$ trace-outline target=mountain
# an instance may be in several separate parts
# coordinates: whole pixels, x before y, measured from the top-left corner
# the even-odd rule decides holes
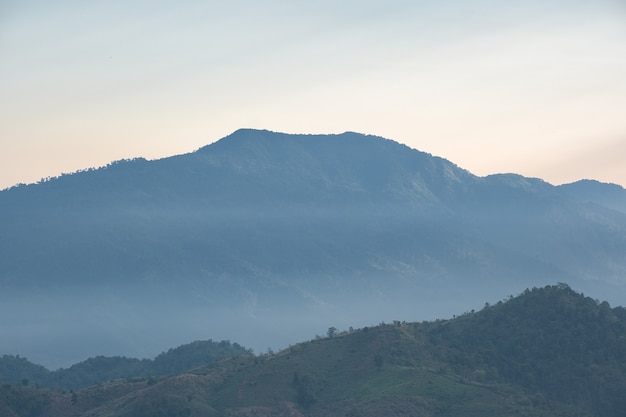
[[[571,197],[584,203],[596,205],[626,213],[626,194],[621,186],[614,184],[601,183],[594,180],[581,180],[574,183],[562,185],[558,187]]]
[[[258,350],[286,345],[329,326],[365,326],[383,319],[429,319],[480,306],[483,301],[518,292],[527,287],[562,281],[615,304],[623,304],[626,282],[626,214],[619,208],[626,192],[622,187],[597,183],[556,187],[543,181],[509,174],[478,177],[450,162],[387,139],[348,132],[340,135],[293,135],[245,129],[191,153],[153,161],[139,159],[116,162],[103,167],[0,191],[0,326],[5,336],[0,343],[0,352],[19,353],[48,366],[66,366],[97,351],[106,355],[152,357],[165,347],[200,338],[235,339]]]
[[[296,344],[276,354],[230,358],[166,378],[119,380],[71,392],[5,385],[0,392],[0,413],[9,416],[71,417],[88,415],[94,417],[193,416],[365,416],[467,416],[622,417],[626,406],[626,310],[621,307],[611,308],[607,302],[599,302],[574,291],[563,283],[524,291],[521,295],[449,319],[416,323],[399,322],[343,331],[329,328],[327,336]]]

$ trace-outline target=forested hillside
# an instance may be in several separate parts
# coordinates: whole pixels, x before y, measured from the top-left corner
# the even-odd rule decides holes
[[[106,356],[154,357],[162,347],[210,337],[237,341],[258,351],[282,348],[318,331],[334,319],[336,327],[362,327],[373,321],[401,317],[414,321],[450,316],[460,309],[469,309],[530,287],[561,281],[615,304],[626,305],[626,214],[622,209],[626,191],[622,187],[589,181],[558,187],[538,179],[508,173],[479,177],[446,160],[384,138],[348,132],[336,135],[293,135],[244,128],[195,152],[152,161],[135,159],[0,191],[0,327],[3,331],[0,347],[1,354],[20,354],[52,368],[64,367],[100,352]]]
[[[442,324],[433,324],[427,335],[437,359],[447,363],[453,371],[466,377],[488,380],[506,380],[558,401],[590,410],[601,416],[620,416],[626,408],[626,399],[623,395],[626,391],[626,309],[619,307],[612,309],[607,302],[599,302],[576,293],[563,283],[555,286],[527,291],[521,296],[493,306],[486,306],[480,313],[468,314]]]
[[[188,416],[356,416],[405,415],[463,417],[471,416],[622,417],[626,404],[623,394],[626,388],[626,310],[620,306],[615,308],[577,293],[564,284],[526,290],[523,294],[474,311],[465,312],[451,319],[416,323],[397,322],[341,331],[330,327],[327,333],[274,354],[228,358],[188,372],[164,378],[112,382],[70,392],[64,392],[20,385],[4,385],[1,391],[0,412],[7,416],[69,417],[87,415],[95,417]]]

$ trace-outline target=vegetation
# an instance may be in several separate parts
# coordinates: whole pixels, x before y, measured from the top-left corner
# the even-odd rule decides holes
[[[94,344],[115,352],[167,341],[167,334],[193,334],[198,318],[220,317],[217,321],[206,320],[207,331],[235,340],[237,330],[253,335],[256,341],[280,328],[283,334],[312,334],[333,325],[339,328],[372,323],[374,312],[386,309],[385,316],[403,317],[412,304],[426,314],[433,304],[445,317],[453,313],[455,295],[471,305],[517,291],[521,281],[530,286],[563,279],[578,285],[593,285],[596,296],[615,302],[626,269],[626,214],[619,210],[626,198],[625,189],[592,182],[564,188],[514,174],[478,177],[447,161],[382,138],[351,133],[335,135],[292,135],[244,129],[193,153],[156,160],[129,160],[0,192],[0,304],[1,352],[15,352],[57,366],[90,356]],[[273,335],[255,345],[255,349],[297,342],[288,336]],[[40,348],[55,344],[55,358],[46,359]],[[311,320],[336,310],[337,322]],[[254,310],[249,313],[240,308],[223,315],[234,304]],[[351,316],[364,321],[338,321]],[[273,318],[289,318],[278,325]]]
[[[553,399],[585,409],[592,410],[603,416],[619,416],[626,410],[626,400],[621,393],[626,393],[626,308],[611,309],[607,302],[601,303],[577,294],[564,283],[554,286],[526,291],[522,296],[494,306],[487,306],[480,313],[465,315],[456,320],[431,326],[428,339],[438,360],[446,363],[452,371],[465,377],[486,381],[503,380],[518,384],[532,392],[539,392]]]
[[[0,414],[8,416],[72,417],[87,414],[94,417],[155,416],[353,416],[406,415],[462,417],[472,416],[621,417],[626,406],[623,394],[626,390],[626,311],[578,294],[563,283],[543,288],[528,290],[519,296],[452,319],[418,323],[395,322],[357,330],[341,331],[334,329],[327,336],[296,345],[275,354],[230,356],[185,373],[159,378],[119,380],[71,392],[62,392],[19,384],[2,386],[0,402]],[[159,362],[190,365],[184,359],[201,345],[196,343],[168,351]],[[228,351],[228,342],[222,342],[222,347]],[[163,370],[177,367],[163,364]]]
[[[0,388],[0,414],[4,417],[34,417],[42,415],[51,402],[51,393],[46,391],[24,385],[17,385],[3,384]]]
[[[154,360],[119,357],[109,357],[99,356],[85,360],[66,369],[62,369],[52,372],[41,366],[33,364],[24,358],[18,356],[4,355],[0,360],[0,382],[20,383],[25,379],[32,383],[41,385],[66,389],[76,389],[121,378],[131,379],[164,376],[178,373],[211,363],[222,358],[243,355],[251,355],[251,352],[238,344],[227,341],[216,342],[208,339],[208,341],[197,341],[171,349],[157,356]]]

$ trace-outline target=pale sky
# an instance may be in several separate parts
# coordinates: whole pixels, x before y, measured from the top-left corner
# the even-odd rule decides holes
[[[626,186],[626,0],[429,0],[289,1],[109,0],[0,0],[0,189],[90,167],[98,167],[115,160],[142,156],[151,159],[190,152],[244,127],[292,133],[337,133],[352,131],[383,136],[444,158],[478,175],[513,172],[559,184],[589,177]]]

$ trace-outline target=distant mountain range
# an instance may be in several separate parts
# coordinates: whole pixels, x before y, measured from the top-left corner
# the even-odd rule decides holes
[[[195,152],[153,161],[138,159],[115,162],[104,168],[84,171],[0,192],[0,316],[0,327],[9,337],[0,342],[0,352],[15,353],[21,346],[42,344],[52,349],[35,348],[29,355],[55,366],[104,344],[115,354],[132,346],[132,355],[153,354],[168,345],[204,337],[236,340],[248,346],[282,346],[328,325],[364,325],[383,318],[417,319],[441,316],[538,285],[565,281],[599,298],[623,305],[626,301],[626,193],[622,187],[588,180],[560,186],[510,173],[478,177],[448,161],[383,138],[352,133],[333,135],[295,135],[243,129]],[[66,341],[83,337],[82,342],[68,347]],[[64,359],[51,353],[67,351]]]
[[[76,380],[86,381],[85,376],[96,378],[92,386],[66,391],[43,388],[26,379],[12,385],[3,383],[0,389],[0,415],[8,417],[119,417],[166,416],[299,417],[380,416],[465,417],[469,416],[622,417],[626,408],[626,308],[616,308],[577,293],[564,284],[528,289],[522,294],[449,319],[415,323],[400,321],[356,329],[329,328],[325,335],[293,345],[279,352],[253,356],[236,345],[198,342],[162,354],[148,366],[136,366],[143,362],[122,358],[94,358],[55,373],[55,383],[68,390]],[[33,374],[27,361],[21,360],[21,369],[12,369],[14,377]],[[0,359],[0,382],[4,382],[2,371],[5,360]],[[171,372],[162,373],[164,363]],[[121,361],[127,364],[126,368],[117,366]]]

